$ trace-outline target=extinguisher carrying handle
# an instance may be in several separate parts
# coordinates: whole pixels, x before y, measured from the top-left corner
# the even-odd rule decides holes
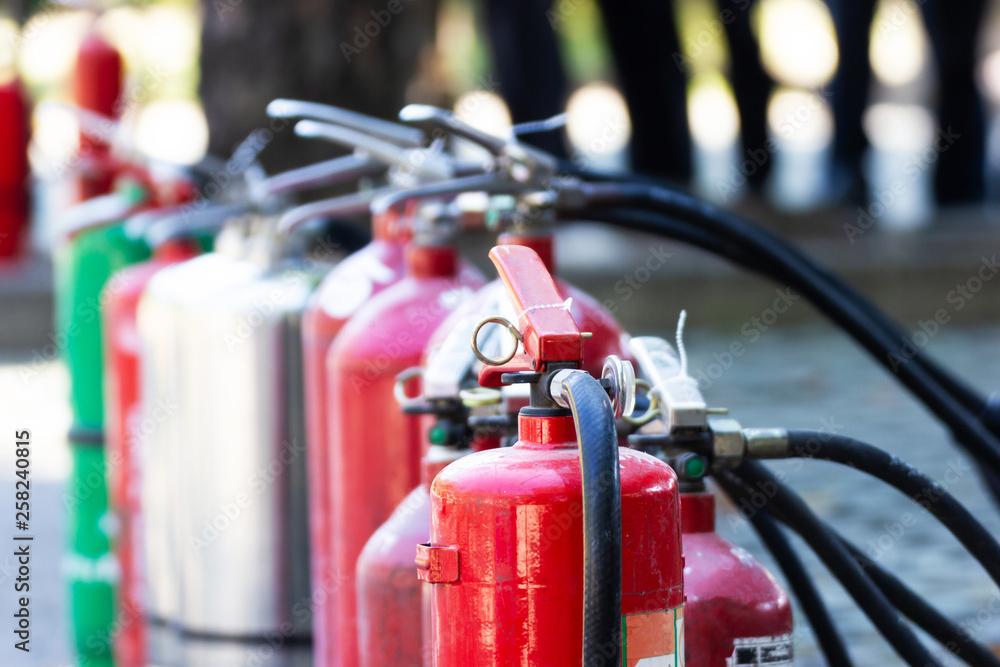
[[[386,171],[387,167],[385,163],[362,152],[340,157],[275,174],[254,185],[254,199],[259,202],[263,202],[274,196],[311,188],[323,187],[380,175]]]
[[[417,129],[330,105],[297,100],[279,98],[272,101],[267,108],[267,114],[273,118],[305,118],[341,126],[390,142],[398,146],[417,148],[425,143],[424,133]]]
[[[524,349],[532,364],[531,370],[541,372],[551,363],[571,363],[578,367],[583,361],[583,335],[570,315],[568,304],[561,297],[552,278],[541,259],[535,251],[524,246],[512,245],[501,245],[493,248],[489,254],[507,291],[516,315],[515,327],[520,333]]]
[[[348,148],[359,149],[384,162],[397,165],[402,168],[417,172],[423,177],[433,180],[447,180],[455,177],[454,159],[441,152],[438,147],[427,148],[417,147],[401,147],[389,141],[343,126],[308,119],[299,121],[295,127],[295,133],[301,137],[322,139]]]

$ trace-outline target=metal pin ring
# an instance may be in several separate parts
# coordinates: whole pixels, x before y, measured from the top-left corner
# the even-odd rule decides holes
[[[502,400],[502,396],[500,391],[492,388],[474,387],[460,390],[459,397],[465,407],[470,408],[499,404]]]
[[[487,365],[498,366],[502,365],[513,359],[517,352],[518,343],[523,343],[523,338],[521,334],[512,323],[503,317],[493,316],[482,320],[476,327],[472,334],[471,341],[472,350],[478,359]],[[507,328],[514,341],[513,348],[509,355],[498,359],[492,359],[483,354],[478,346],[478,335],[483,326],[491,323],[500,324]]]
[[[635,384],[637,389],[640,388],[645,389],[649,399],[649,406],[643,414],[637,417],[627,416],[623,416],[622,419],[633,426],[643,426],[651,422],[659,413],[659,400],[656,393],[651,391],[651,387],[647,381],[642,379],[636,379]]]
[[[407,395],[405,391],[405,384],[411,380],[422,376],[424,371],[423,367],[412,367],[403,371],[397,375],[393,390],[394,396],[401,407],[406,407],[418,405],[424,402],[423,392],[413,397]]]

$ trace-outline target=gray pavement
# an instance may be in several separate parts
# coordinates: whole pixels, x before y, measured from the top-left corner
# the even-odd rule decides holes
[[[977,477],[966,468],[968,461],[950,442],[944,431],[883,371],[872,366],[862,352],[841,337],[816,324],[774,328],[756,341],[704,390],[713,405],[724,405],[746,426],[829,428],[867,440],[903,457],[949,487],[995,533],[1000,535],[1000,515],[988,502]],[[908,499],[859,473],[820,462],[809,462],[788,474],[788,480],[824,517],[954,619],[971,621],[980,639],[1000,644],[1000,619],[994,618],[998,597],[994,586],[951,536]],[[58,564],[63,538],[61,481],[67,473],[65,375],[58,363],[46,363],[26,385],[19,374],[26,367],[9,358],[0,368],[0,396],[6,433],[7,423],[32,427],[36,444],[33,465],[37,560],[33,564],[36,639],[30,661],[16,661],[8,641],[0,645],[0,664],[66,665],[64,590],[59,582]],[[1000,371],[1000,355],[995,353],[1000,327],[941,330],[929,346],[932,353],[984,391],[996,386]],[[831,608],[861,665],[881,665],[899,662],[816,559],[807,552],[805,560],[830,601]],[[692,374],[716,375],[714,366],[733,341],[749,342],[736,325],[727,330],[706,331],[690,320],[686,338]],[[720,531],[770,564],[750,527],[737,515],[726,509],[719,516]],[[797,614],[797,665],[822,665],[801,614]],[[4,471],[0,499],[11,493],[12,456],[6,447],[0,447],[0,465]],[[11,584],[0,556],[0,591]],[[13,594],[6,590],[0,596],[8,605]]]

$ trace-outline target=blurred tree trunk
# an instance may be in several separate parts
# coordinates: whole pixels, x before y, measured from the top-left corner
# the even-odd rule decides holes
[[[267,120],[265,106],[274,98],[283,97],[328,103],[385,118],[394,118],[406,101],[406,90],[433,45],[438,0],[201,0],[203,27],[201,49],[201,79],[199,87],[210,129],[210,152],[225,157],[255,128],[269,127],[275,135],[261,158],[269,171],[291,167],[332,154],[330,146],[317,146],[293,136],[292,124]]]

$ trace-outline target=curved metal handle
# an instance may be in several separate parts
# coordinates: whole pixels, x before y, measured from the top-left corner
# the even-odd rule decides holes
[[[200,210],[192,210],[190,205],[178,207],[167,214],[151,220],[143,231],[143,236],[149,246],[156,248],[170,241],[190,237],[208,231],[220,229],[226,221],[247,212],[248,206],[241,204],[222,204],[210,206]]]
[[[372,202],[375,198],[386,192],[391,188],[383,188],[359,192],[309,203],[286,211],[278,221],[277,232],[281,234],[287,234],[303,223],[321,216],[332,215],[348,216],[362,214],[370,210]]]
[[[267,107],[268,116],[279,118],[305,118],[317,120],[352,129],[403,147],[417,148],[423,145],[425,139],[423,132],[413,128],[383,120],[334,106],[311,102],[288,99],[275,99]]]
[[[360,149],[388,163],[418,172],[422,176],[440,180],[452,178],[454,174],[451,158],[425,149],[411,148],[402,148],[391,143],[352,129],[311,120],[298,121],[295,129],[296,135],[312,138],[321,138],[351,148]]]
[[[282,172],[267,178],[255,186],[254,195],[259,201],[277,195],[312,188],[327,186],[354,180],[383,173],[387,167],[385,162],[363,153],[356,154],[341,157]]]
[[[514,194],[522,192],[527,188],[524,184],[498,179],[496,175],[489,173],[480,173],[443,182],[430,183],[407,189],[393,191],[373,202],[372,211],[376,213],[384,213],[410,200],[417,199],[424,199],[445,198],[458,195],[466,192],[488,192],[496,194]]]
[[[400,120],[420,126],[447,132],[456,136],[473,142],[483,147],[495,156],[503,153],[507,146],[507,141],[478,130],[460,120],[452,113],[444,109],[428,105],[416,104],[410,104],[403,108],[399,114]]]

